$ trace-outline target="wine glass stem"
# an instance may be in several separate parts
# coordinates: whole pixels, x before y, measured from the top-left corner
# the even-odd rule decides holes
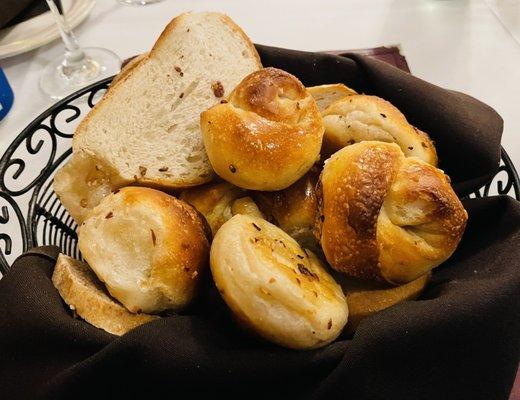
[[[72,74],[77,69],[81,68],[81,65],[85,58],[85,54],[79,45],[75,37],[73,32],[64,16],[59,12],[58,8],[53,0],[46,0],[57,25],[61,36],[66,48],[65,57],[63,63],[62,73],[67,76]]]

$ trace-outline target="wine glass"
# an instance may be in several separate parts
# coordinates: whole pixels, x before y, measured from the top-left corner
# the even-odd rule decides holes
[[[154,3],[162,1],[163,0],[118,0],[120,3],[128,5],[137,5],[137,6],[141,5],[145,5]]]
[[[103,78],[117,74],[121,68],[121,59],[114,53],[106,49],[94,47],[81,48],[78,43],[66,19],[59,11],[54,0],[46,0],[57,25],[66,49],[64,57],[52,62],[45,67],[40,79],[40,86],[42,91],[54,99],[60,99],[78,89]]]

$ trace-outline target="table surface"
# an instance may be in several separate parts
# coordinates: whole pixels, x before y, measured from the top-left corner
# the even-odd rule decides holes
[[[168,0],[144,7],[123,6],[114,0],[98,0],[90,16],[75,31],[82,46],[101,46],[115,51],[122,59],[148,50],[169,20],[180,12],[211,10],[224,12],[230,15],[256,43],[303,50],[353,49],[399,44],[414,74],[437,85],[467,93],[494,107],[502,116],[505,122],[503,144],[516,166],[520,167],[520,25],[520,0],[320,0],[265,0],[261,1],[231,0]],[[53,103],[39,91],[38,80],[42,67],[52,60],[62,55],[63,48],[59,40],[38,49],[0,62],[15,93],[15,104],[4,121],[0,122],[0,155],[30,121]],[[520,391],[518,386],[510,398],[516,398]]]

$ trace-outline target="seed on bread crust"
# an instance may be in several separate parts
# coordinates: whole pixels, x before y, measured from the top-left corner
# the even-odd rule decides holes
[[[150,229],[152,242],[153,246],[156,246],[156,237],[155,233],[153,229]]]
[[[219,81],[215,81],[211,86],[213,92],[215,96],[215,97],[220,98],[223,96],[225,91],[223,86],[221,82]]]

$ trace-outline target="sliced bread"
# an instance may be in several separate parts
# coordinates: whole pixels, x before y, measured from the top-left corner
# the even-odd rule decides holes
[[[52,278],[52,282],[67,305],[83,319],[93,325],[115,335],[122,335],[130,330],[160,317],[146,314],[135,314],[131,313],[119,303],[114,300],[108,295],[104,286],[98,279],[86,263],[74,259],[61,253],[58,257]]]
[[[132,58],[128,61],[124,65],[121,70],[119,74],[115,76],[111,83],[111,87],[114,87],[116,82],[123,79],[128,73],[132,70],[147,56],[148,56],[148,53],[146,52]]]
[[[200,113],[221,100],[226,95],[247,75],[261,67],[260,59],[252,43],[240,28],[228,17],[222,14],[206,12],[202,13],[185,13],[172,20],[165,29],[150,52],[142,56],[125,71],[77,128],[73,141],[74,152],[82,150],[112,167],[119,175],[119,180],[126,184],[136,182],[140,184],[165,188],[177,188],[194,186],[208,181],[212,178],[213,172],[204,149],[199,124]]]

